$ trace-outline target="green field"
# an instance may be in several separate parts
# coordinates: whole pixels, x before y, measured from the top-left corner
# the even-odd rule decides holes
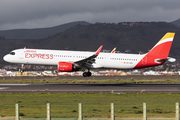
[[[0,93],[0,117],[8,117],[15,116],[15,105],[17,102],[20,106],[20,116],[26,118],[46,118],[46,104],[49,103],[51,104],[51,118],[78,118],[78,103],[82,103],[83,107],[83,117],[88,118],[92,117],[105,118],[110,118],[110,104],[114,102],[115,108],[115,117],[120,118],[128,118],[137,117],[142,118],[143,106],[143,102],[146,102],[147,106],[147,117],[154,117],[158,118],[159,117],[163,118],[168,117],[175,118],[175,103],[180,101],[180,93],[48,93],[50,92],[43,93],[39,93],[34,92],[30,93]]]

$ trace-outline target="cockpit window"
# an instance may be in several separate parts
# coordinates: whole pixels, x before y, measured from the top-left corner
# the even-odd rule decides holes
[[[10,55],[15,55],[15,52],[10,52]]]

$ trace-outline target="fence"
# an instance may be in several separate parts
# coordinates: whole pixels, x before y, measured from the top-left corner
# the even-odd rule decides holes
[[[51,108],[50,103],[47,103],[47,117],[45,118],[20,118],[19,115],[20,117],[19,108],[19,104],[15,104],[15,118],[0,118],[0,120],[179,120],[179,103],[176,103],[175,106],[175,118],[147,118],[146,111],[147,111],[146,107],[146,103],[143,103],[143,111],[142,118],[115,118],[114,107],[114,103],[111,103],[110,116],[110,118],[83,118],[83,112],[82,105],[80,102],[78,105],[78,118],[51,118]]]

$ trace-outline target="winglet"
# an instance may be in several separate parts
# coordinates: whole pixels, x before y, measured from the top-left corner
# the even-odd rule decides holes
[[[99,55],[100,52],[103,46],[104,45],[101,45],[96,52],[95,55]]]
[[[111,51],[111,53],[115,53],[116,47]]]

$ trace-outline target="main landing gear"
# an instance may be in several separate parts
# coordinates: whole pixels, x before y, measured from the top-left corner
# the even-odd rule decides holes
[[[89,77],[93,74],[88,70],[86,73],[86,70],[83,74],[83,77]]]

